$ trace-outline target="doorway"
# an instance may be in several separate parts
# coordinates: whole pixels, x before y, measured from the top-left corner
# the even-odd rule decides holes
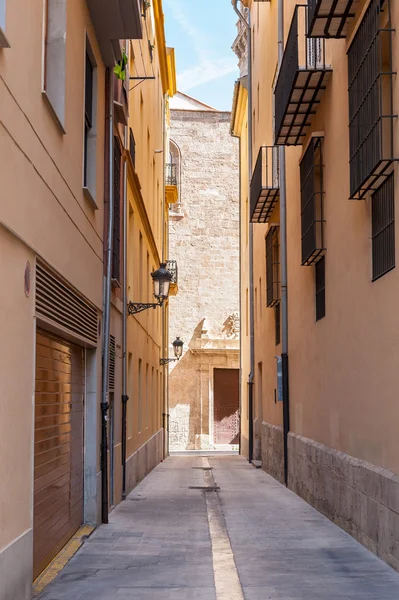
[[[239,445],[239,369],[219,369],[214,369],[214,445]]]

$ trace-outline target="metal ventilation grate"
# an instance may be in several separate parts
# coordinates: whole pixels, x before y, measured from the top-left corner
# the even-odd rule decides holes
[[[87,303],[59,279],[42,265],[39,262],[36,267],[36,314],[43,317],[47,320],[68,330],[72,333],[93,344],[97,344],[97,313],[96,308]]]
[[[114,391],[115,387],[115,376],[116,348],[115,337],[110,334],[109,351],[110,349],[109,358],[109,390],[110,392]]]

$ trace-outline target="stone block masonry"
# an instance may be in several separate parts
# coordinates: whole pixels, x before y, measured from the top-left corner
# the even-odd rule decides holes
[[[289,487],[310,504],[337,524],[394,568],[399,571],[399,477],[389,471],[291,432],[289,436]]]
[[[213,422],[213,386],[214,368],[239,369],[239,333],[232,330],[230,325],[239,310],[239,196],[238,143],[230,134],[230,113],[211,110],[172,110],[170,139],[180,150],[172,159],[179,161],[179,214],[170,213],[169,244],[169,258],[178,262],[179,276],[179,294],[170,299],[170,340],[178,334],[185,343],[185,352],[179,363],[171,365],[169,382],[170,420],[170,450],[210,448],[214,447]]]

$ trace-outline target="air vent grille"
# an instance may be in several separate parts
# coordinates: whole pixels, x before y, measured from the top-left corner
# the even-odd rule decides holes
[[[36,314],[45,318],[77,335],[81,338],[93,344],[97,344],[97,312],[95,308],[87,303],[65,284],[38,262],[36,269]]]

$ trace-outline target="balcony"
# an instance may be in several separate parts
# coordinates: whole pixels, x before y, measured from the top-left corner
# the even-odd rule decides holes
[[[348,51],[349,134],[350,144],[350,198],[359,200],[365,198],[380,187],[391,173],[398,158],[396,151],[397,109],[397,100],[395,96],[396,76],[393,59],[394,30],[391,25],[389,0],[371,0]]]
[[[326,65],[325,46],[325,39],[307,37],[307,6],[297,5],[294,12],[280,69],[275,88],[275,145],[301,145],[312,117],[315,112],[332,71],[331,67]]]
[[[166,201],[169,205],[176,204],[179,197],[178,188],[177,165],[174,163],[167,163],[165,167],[165,189]]]
[[[172,274],[172,278],[170,286],[170,296],[176,296],[178,292],[178,270],[177,261],[173,260],[168,260],[166,263],[166,267]]]
[[[128,94],[127,89],[129,80],[128,71],[126,71],[126,77],[125,81],[120,80],[116,78],[114,85],[114,113],[116,122],[127,127],[129,114],[128,109]]]
[[[91,18],[104,62],[106,67],[113,67],[115,63],[115,59],[120,60],[121,54],[119,40],[134,39],[142,39],[142,33],[141,0],[86,0],[90,13]]]
[[[250,223],[267,223],[279,198],[280,189],[279,178],[279,149],[275,146],[264,146],[260,148],[251,182],[250,199]]]
[[[309,29],[308,34],[310,37],[327,38],[345,38],[348,31],[348,26],[355,15],[359,0],[308,0],[309,22]]]
[[[317,263],[325,254],[324,233],[324,198],[323,175],[323,137],[312,137],[308,147],[300,163],[301,205],[301,230],[302,266],[310,266]]]

